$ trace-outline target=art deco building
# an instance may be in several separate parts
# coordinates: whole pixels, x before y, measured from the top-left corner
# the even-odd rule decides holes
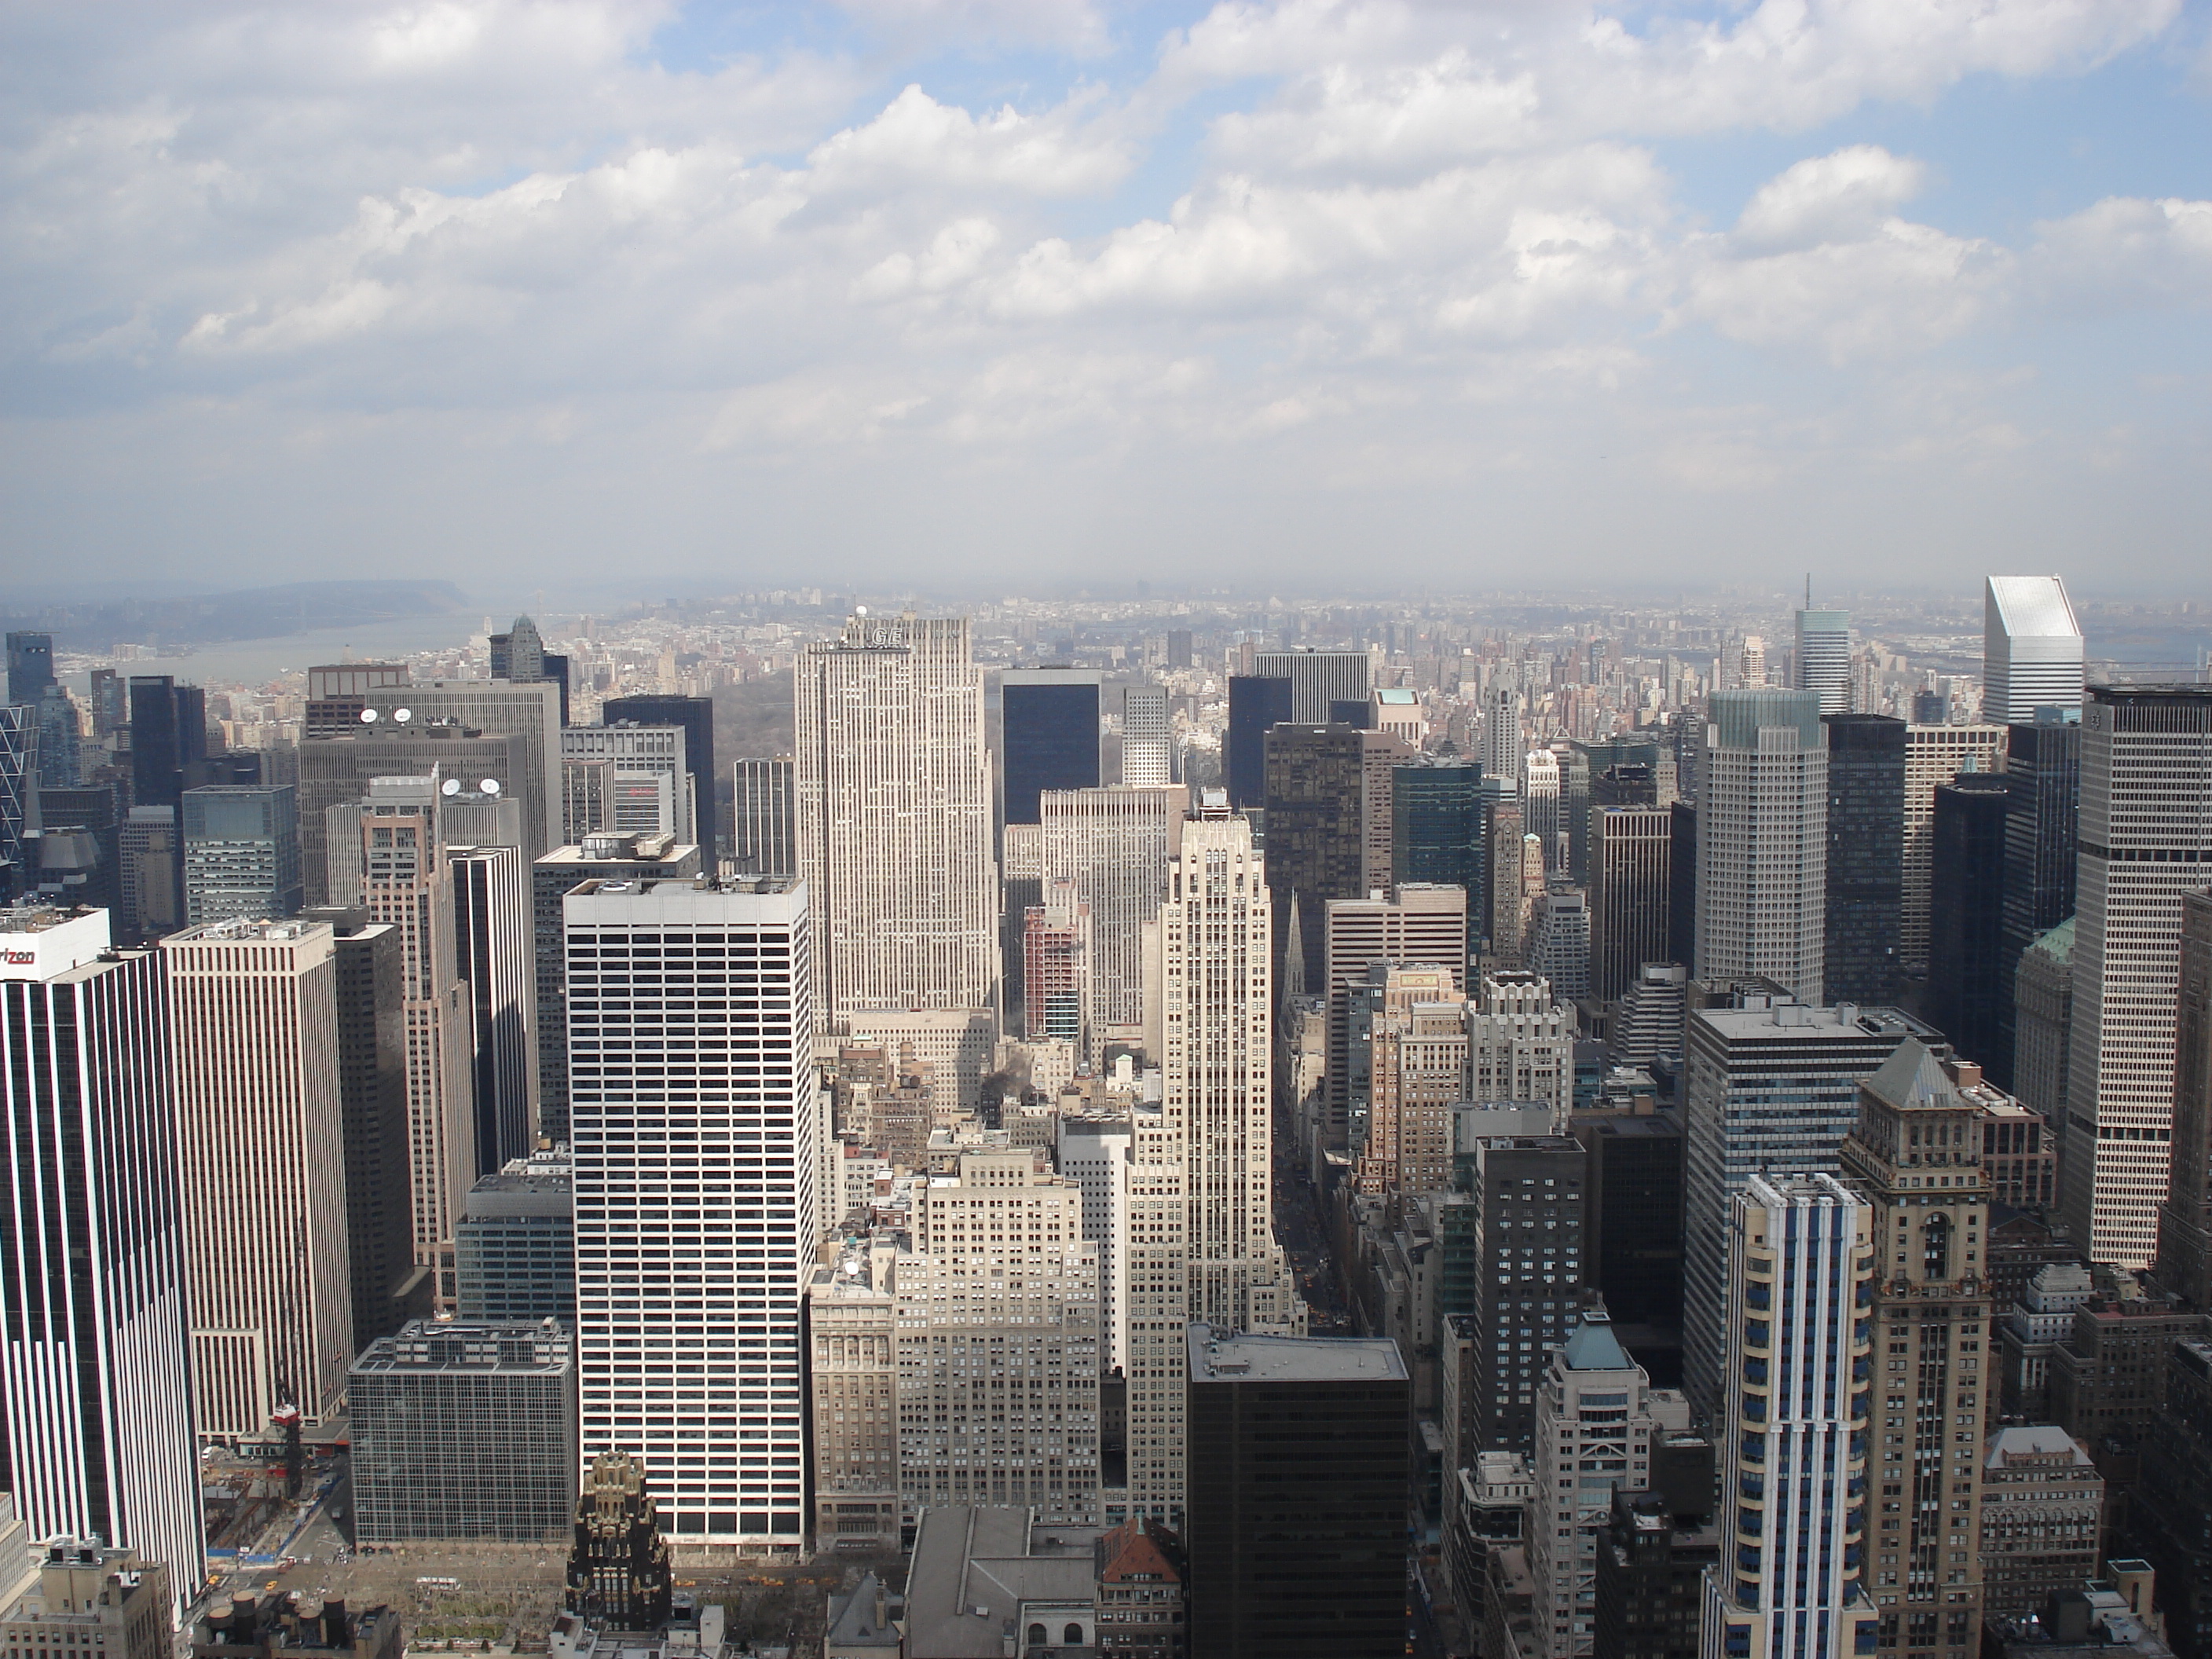
[[[982,674],[972,661],[966,620],[853,616],[839,639],[809,645],[798,661],[794,782],[799,864],[811,905],[819,975],[817,1014],[825,1020],[848,1011],[978,1008],[995,1006],[999,982],[990,760],[985,747]]]
[[[1247,1332],[1302,1334],[1305,1313],[1273,1228],[1270,905],[1265,864],[1253,846],[1249,823],[1229,813],[1220,792],[1211,792],[1184,828],[1158,930],[1162,1073],[1161,1110],[1135,1117],[1127,1191],[1130,1234],[1127,1353],[1131,1510],[1175,1524],[1184,1490],[1185,1328],[1196,1320]]]
[[[1982,1081],[1977,1065],[1941,1060],[1921,1041],[1909,1040],[1859,1090],[1859,1118],[1842,1152],[1844,1176],[1872,1206],[1874,1293],[1870,1480],[1879,1482],[1879,1526],[1869,1528],[1869,1583],[1880,1608],[1879,1635],[1901,1655],[1970,1658],[1980,1649],[1980,1433],[1992,1390],[2001,1386],[1986,1259],[1989,1191],[1982,1167],[1984,1115],[2010,1099]]]

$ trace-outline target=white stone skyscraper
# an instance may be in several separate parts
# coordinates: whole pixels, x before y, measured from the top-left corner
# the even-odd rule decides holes
[[[1698,802],[1695,970],[1698,977],[1768,976],[1810,1005],[1821,1001],[1825,952],[1827,752],[1819,695],[1812,690],[1717,691],[1711,701]]]
[[[1517,782],[1526,748],[1522,735],[1520,693],[1516,683],[1502,675],[1482,690],[1480,701],[1481,718],[1481,759],[1485,786],[1504,786]]]
[[[0,1254],[0,1310],[10,1338],[0,1346],[0,1428],[15,1510],[32,1539],[96,1536],[167,1565],[179,1605],[197,1596],[204,1559],[199,1477],[188,1357],[180,1211],[160,959],[150,951],[111,953],[107,913],[0,909],[0,1142],[6,1152],[0,1203],[9,1247]]]
[[[2212,685],[2163,684],[2090,688],[2083,710],[2070,1056],[2060,1206],[2072,1237],[2098,1261],[2141,1268],[2155,1251],[2158,1209],[2167,1194],[2175,1073],[2178,992],[2184,894],[2212,884]]]
[[[1836,611],[1817,611],[1808,608],[1796,612],[1795,686],[1797,690],[1814,691],[1818,696],[1820,714],[1850,713],[1851,634],[1850,612]]]
[[[983,673],[973,664],[967,620],[854,615],[837,640],[810,644],[797,660],[794,807],[799,869],[812,905],[820,1018],[854,1011],[994,1007],[999,983],[998,898],[992,848],[993,786],[985,739]]]
[[[627,1449],[651,1476],[672,1545],[798,1546],[803,1537],[806,1482],[799,1314],[817,1236],[812,984],[806,895],[793,877],[772,875],[721,879],[588,880],[564,897],[577,1293],[576,1329],[582,1455]]]
[[[1163,1518],[1180,1517],[1184,1488],[1183,1404],[1188,1364],[1184,1326],[1199,1320],[1246,1332],[1303,1334],[1305,1314],[1272,1222],[1271,901],[1248,820],[1230,814],[1221,791],[1208,791],[1200,809],[1184,825],[1157,933],[1162,1095],[1159,1112],[1135,1114],[1125,1192],[1131,1243],[1126,1303],[1131,1510]]]
[[[1111,787],[1041,792],[1042,886],[1069,880],[1090,910],[1091,1028],[1096,1041],[1138,1039],[1144,1018],[1144,930],[1157,921],[1167,893],[1168,871],[1182,831],[1188,795],[1180,786],[1163,788]]]
[[[327,923],[234,920],[190,928],[161,942],[167,981],[198,1431],[209,1438],[261,1440],[279,1403],[295,1404],[310,1420],[325,1420],[339,1404],[354,1352],[344,1161],[332,1153],[344,1139],[337,1027],[336,935]],[[242,1188],[242,1170],[258,1177]]]
[[[2085,648],[2081,630],[2061,577],[2054,576],[1991,576],[1986,580],[1983,720],[1990,724],[2033,723],[2038,707],[2081,708],[2084,693]]]

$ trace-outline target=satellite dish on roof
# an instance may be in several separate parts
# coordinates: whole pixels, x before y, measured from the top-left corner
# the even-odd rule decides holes
[[[865,605],[857,605],[854,608],[854,615],[860,617],[865,617],[868,614],[867,608]]]
[[[480,781],[479,787],[481,792],[489,796],[495,796],[501,793],[501,786],[496,779],[486,778]]]
[[[443,795],[449,797],[457,795],[461,788],[460,780],[455,778],[447,778],[441,784],[441,791]]]
[[[395,722],[404,724],[412,719],[412,711],[410,708],[402,707],[394,710],[392,716]]]
[[[373,724],[380,719],[379,711],[374,708],[364,708],[361,711],[359,718],[363,724]]]

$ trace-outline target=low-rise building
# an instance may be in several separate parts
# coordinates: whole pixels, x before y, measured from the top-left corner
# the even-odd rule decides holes
[[[458,1314],[462,1320],[530,1322],[552,1316],[573,1327],[576,1316],[573,1172],[565,1146],[511,1160],[498,1172],[480,1177],[465,1199],[454,1237]]]
[[[1607,1659],[1698,1659],[1703,1574],[1718,1565],[1721,1537],[1713,1510],[1710,1479],[1700,1509],[1680,1513],[1676,1501],[1660,1492],[1615,1489],[1609,1524],[1597,1543],[1594,1651]]]
[[[404,1650],[401,1620],[397,1611],[383,1605],[349,1611],[343,1601],[295,1593],[258,1597],[250,1594],[211,1601],[191,1628],[191,1659],[397,1659]]]
[[[70,1655],[78,1659],[168,1659],[174,1626],[168,1565],[141,1561],[132,1550],[106,1548],[96,1539],[55,1538],[36,1555],[38,1579],[0,1617],[0,1649],[11,1655]]]
[[[365,1349],[349,1372],[351,1474],[359,1540],[374,1544],[435,1540],[532,1542],[562,1537],[568,1532],[579,1454],[574,1340],[557,1319],[529,1323],[415,1322]]]
[[[2001,1407],[2004,1416],[2033,1423],[2045,1421],[2051,1416],[2049,1377],[2051,1356],[2071,1333],[2075,1313],[2087,1303],[2094,1287],[2087,1267],[2079,1262],[2047,1263],[2038,1270],[2023,1297],[2002,1320],[1999,1328],[2002,1374]]]
[[[1188,1597],[1179,1541],[1164,1526],[1133,1517],[1100,1535],[1094,1547],[1094,1598],[1096,1605],[1096,1647],[1102,1659],[1183,1659],[1188,1652]]]
[[[2038,1612],[2052,1595],[2074,1589],[2094,1575],[2102,1545],[2103,1481],[2087,1450],[2061,1428],[2044,1425],[2002,1428],[1988,1439],[1983,1466],[1980,1546],[1986,1616],[2018,1616]]]

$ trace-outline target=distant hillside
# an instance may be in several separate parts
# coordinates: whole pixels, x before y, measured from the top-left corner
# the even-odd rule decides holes
[[[306,582],[185,597],[113,599],[20,607],[0,597],[0,626],[52,633],[58,649],[102,652],[121,642],[167,646],[211,644],[240,640],[277,637],[315,629],[456,614],[469,610],[465,597],[452,583],[440,580],[385,580]]]

